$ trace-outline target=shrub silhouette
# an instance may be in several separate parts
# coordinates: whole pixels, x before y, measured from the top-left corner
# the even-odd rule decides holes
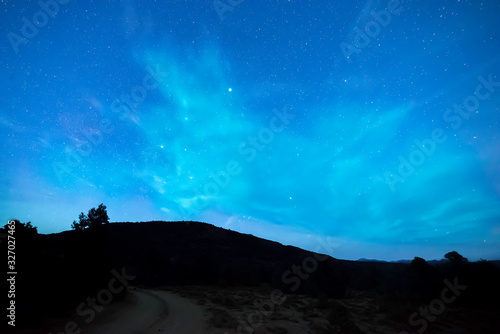
[[[455,251],[451,251],[453,252],[446,253],[444,257],[449,260],[452,264],[462,264],[468,262],[468,259],[464,257],[457,252]]]
[[[79,218],[79,222],[74,221],[71,227],[75,230],[83,230],[88,228],[97,226],[109,223],[109,218],[106,210],[106,206],[101,203],[97,208],[93,208],[89,210],[88,214],[86,215],[82,212],[80,213]]]
[[[14,219],[15,230],[17,234],[18,233],[25,235],[34,235],[38,234],[37,227],[33,226],[31,222],[23,223],[16,219]],[[5,230],[9,230],[9,224],[5,224],[4,227]]]

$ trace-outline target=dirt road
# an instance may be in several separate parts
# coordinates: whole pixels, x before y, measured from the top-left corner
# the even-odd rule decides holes
[[[96,319],[86,326],[82,327],[82,333],[95,334],[105,333],[108,334],[156,334],[161,333],[192,334],[203,333],[206,326],[204,318],[204,309],[200,306],[195,304],[191,301],[166,291],[154,290],[130,289],[130,295],[125,302],[113,304],[106,308]]]

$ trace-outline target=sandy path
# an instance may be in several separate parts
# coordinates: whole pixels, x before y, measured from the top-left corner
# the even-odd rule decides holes
[[[166,291],[156,290],[152,290],[149,292],[153,293],[167,304],[168,316],[150,328],[146,333],[165,333],[188,334],[196,334],[203,333],[206,326],[204,318],[204,309],[200,306],[195,304],[190,300]]]
[[[143,334],[174,333],[178,334],[189,333],[195,334],[202,333],[205,327],[204,312],[203,308],[186,299],[166,291],[134,289],[129,291],[130,295],[127,302],[120,305],[111,306],[101,314],[92,322],[88,325],[82,328],[82,333],[97,334],[101,333],[112,334]]]

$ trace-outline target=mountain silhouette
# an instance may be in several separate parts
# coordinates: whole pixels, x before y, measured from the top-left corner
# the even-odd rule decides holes
[[[24,250],[19,256],[24,279],[18,281],[18,319],[21,325],[40,326],[46,319],[72,313],[89,296],[94,296],[119,275],[126,277],[130,286],[141,289],[161,289],[181,291],[193,286],[206,287],[199,290],[262,288],[276,289],[286,295],[318,299],[318,309],[329,309],[329,323],[341,322],[353,333],[362,333],[351,319],[350,313],[360,309],[360,303],[368,313],[374,308],[384,313],[388,323],[401,324],[400,329],[416,329],[409,326],[408,317],[423,304],[427,304],[440,297],[448,281],[468,287],[452,305],[460,310],[479,309],[462,325],[481,326],[481,331],[487,334],[493,320],[480,318],[498,311],[500,269],[497,262],[489,261],[454,263],[447,261],[426,261],[420,258],[407,262],[388,262],[372,260],[347,261],[214,226],[206,223],[189,221],[175,222],[152,221],[139,223],[128,222],[105,224],[82,230],[65,231],[60,233],[30,235],[18,242],[19,248]],[[129,289],[121,289],[113,297],[114,302],[126,300]],[[462,317],[462,312],[443,317]],[[235,302],[225,302],[227,307]]]

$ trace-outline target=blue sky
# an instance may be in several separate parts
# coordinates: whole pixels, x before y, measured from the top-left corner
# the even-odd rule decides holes
[[[196,220],[347,259],[374,258],[391,260],[419,256],[433,260],[454,249],[470,259],[500,259],[500,61],[497,23],[498,2],[364,1],[334,3],[299,1],[165,1],[78,2],[46,1],[43,9],[37,2],[1,4],[0,150],[0,220],[31,221],[43,234],[67,230],[78,214],[104,202],[112,221]]]

